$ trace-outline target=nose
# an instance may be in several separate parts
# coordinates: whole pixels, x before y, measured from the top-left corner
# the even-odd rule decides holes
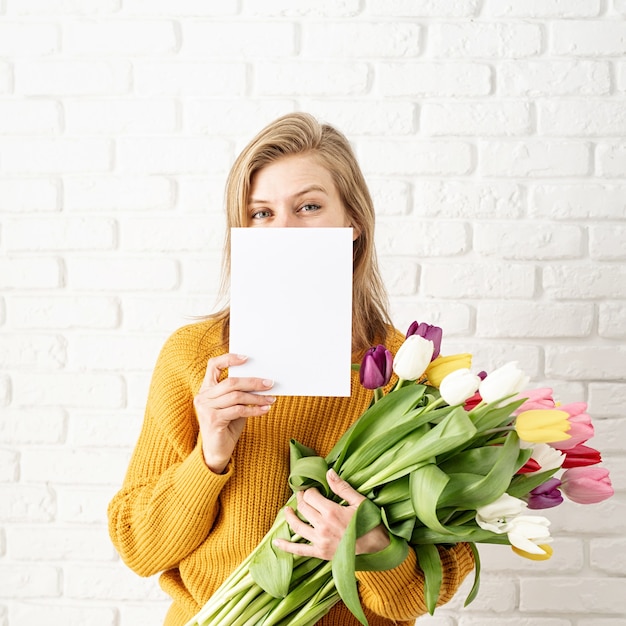
[[[290,211],[280,211],[275,217],[272,225],[275,227],[294,227],[298,226],[297,216]]]

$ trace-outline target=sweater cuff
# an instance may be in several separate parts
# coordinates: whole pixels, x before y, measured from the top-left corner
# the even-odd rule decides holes
[[[417,568],[418,570],[416,553],[413,549],[409,549],[407,556],[404,561],[394,568],[382,571],[357,571],[356,575],[359,582],[367,586],[375,595],[383,597],[395,596],[402,590],[414,585]]]
[[[200,440],[197,445],[187,458],[181,463],[176,472],[174,479],[174,486],[181,505],[192,515],[203,516],[210,512],[214,509],[220,493],[225,485],[233,474],[233,463],[230,461],[223,474],[215,474],[205,464]]]

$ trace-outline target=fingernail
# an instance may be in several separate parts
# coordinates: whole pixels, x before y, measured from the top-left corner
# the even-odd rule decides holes
[[[334,480],[335,481],[339,480],[339,477],[335,470],[331,468],[329,470],[327,475],[330,480]]]
[[[242,360],[246,360],[248,357],[246,355],[238,354],[237,356],[236,354],[237,358],[238,358]]]
[[[271,396],[265,396],[265,399],[271,404],[273,404],[276,400],[276,398]]]
[[[264,386],[268,388],[273,386],[274,383],[273,380],[269,379],[264,379],[262,382]]]
[[[264,405],[260,407],[260,410],[265,411],[269,411],[271,409],[271,405]]]

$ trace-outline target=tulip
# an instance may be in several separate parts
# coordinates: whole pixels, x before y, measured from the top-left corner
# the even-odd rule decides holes
[[[537,546],[545,552],[542,554],[533,554],[520,549],[515,546],[511,546],[512,550],[518,555],[528,559],[536,561],[540,561],[547,560],[552,557],[553,553],[552,547],[548,544],[538,544]]]
[[[565,459],[562,466],[565,469],[595,465],[601,462],[601,455],[599,451],[593,448],[580,444],[573,448],[565,450]]]
[[[564,453],[560,452],[549,445],[544,443],[537,443],[532,445],[533,450],[530,458],[534,460],[540,465],[540,471],[545,472],[562,467],[565,457]]]
[[[482,398],[479,392],[477,392],[467,399],[463,406],[464,410],[468,412],[472,410],[482,402]]]
[[[515,423],[515,428],[520,438],[528,442],[535,443],[545,443],[563,440],[570,437],[567,433],[570,428],[570,424],[568,420],[568,415],[565,411],[555,410],[533,410],[526,411],[517,416]]]
[[[560,480],[556,478],[551,478],[545,482],[532,490],[529,494],[527,499],[529,509],[540,509],[551,508],[560,504],[563,502],[563,498],[558,488],[561,484]]]
[[[452,406],[461,404],[474,395],[481,381],[479,377],[475,375],[467,368],[461,368],[450,373],[440,382],[439,389],[441,396],[448,405]]]
[[[531,554],[544,555],[545,551],[539,546],[551,541],[549,530],[550,521],[546,517],[538,516],[521,515],[512,519],[507,525],[507,536],[512,546]]]
[[[419,323],[414,320],[409,327],[406,334],[406,338],[415,335],[417,335],[433,342],[434,348],[431,360],[433,360],[439,356],[442,338],[442,330],[439,326],[430,325],[426,323]]]
[[[611,497],[614,493],[608,470],[600,467],[576,467],[565,470],[561,479],[562,484],[561,489],[570,500],[582,504],[587,504],[598,503]]]
[[[363,358],[359,372],[360,382],[365,388],[374,390],[387,385],[392,375],[393,355],[382,344],[367,350]]]
[[[539,389],[526,390],[520,393],[516,399],[526,398],[525,402],[512,414],[516,415],[527,410],[540,409],[551,409],[555,407],[555,402],[552,396],[553,392],[552,388],[537,388]]]
[[[477,508],[475,518],[478,525],[482,528],[497,534],[505,534],[508,523],[526,509],[527,505],[523,500],[513,497],[504,492],[500,497],[490,504]]]
[[[393,370],[400,379],[412,381],[416,380],[422,376],[431,360],[434,348],[433,342],[424,338],[419,335],[410,335],[400,347],[393,362]]]
[[[587,405],[583,401],[566,405],[559,406],[558,409],[568,413],[571,428],[568,432],[570,438],[566,441],[558,441],[550,442],[553,447],[562,450],[566,450],[575,447],[591,438],[594,433],[594,428],[592,424],[590,416],[586,413]]]
[[[442,381],[447,375],[456,370],[471,367],[472,355],[467,353],[462,353],[443,357],[439,355],[427,368],[426,373],[429,383],[435,387],[439,387]]]
[[[529,378],[521,369],[519,369],[516,362],[510,362],[488,374],[479,387],[479,391],[484,401],[488,403],[495,402],[517,393],[527,385]]]
[[[531,457],[526,462],[516,473],[519,474],[528,474],[535,473],[541,470],[541,466],[536,460]]]

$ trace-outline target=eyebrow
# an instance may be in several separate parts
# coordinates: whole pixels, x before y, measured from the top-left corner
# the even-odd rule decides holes
[[[298,192],[292,195],[291,198],[298,198],[312,192],[316,191],[324,193],[325,195],[329,195],[327,191],[322,185],[313,184],[304,188]],[[269,201],[255,198],[250,198],[248,203],[249,205],[258,204],[265,204]]]

